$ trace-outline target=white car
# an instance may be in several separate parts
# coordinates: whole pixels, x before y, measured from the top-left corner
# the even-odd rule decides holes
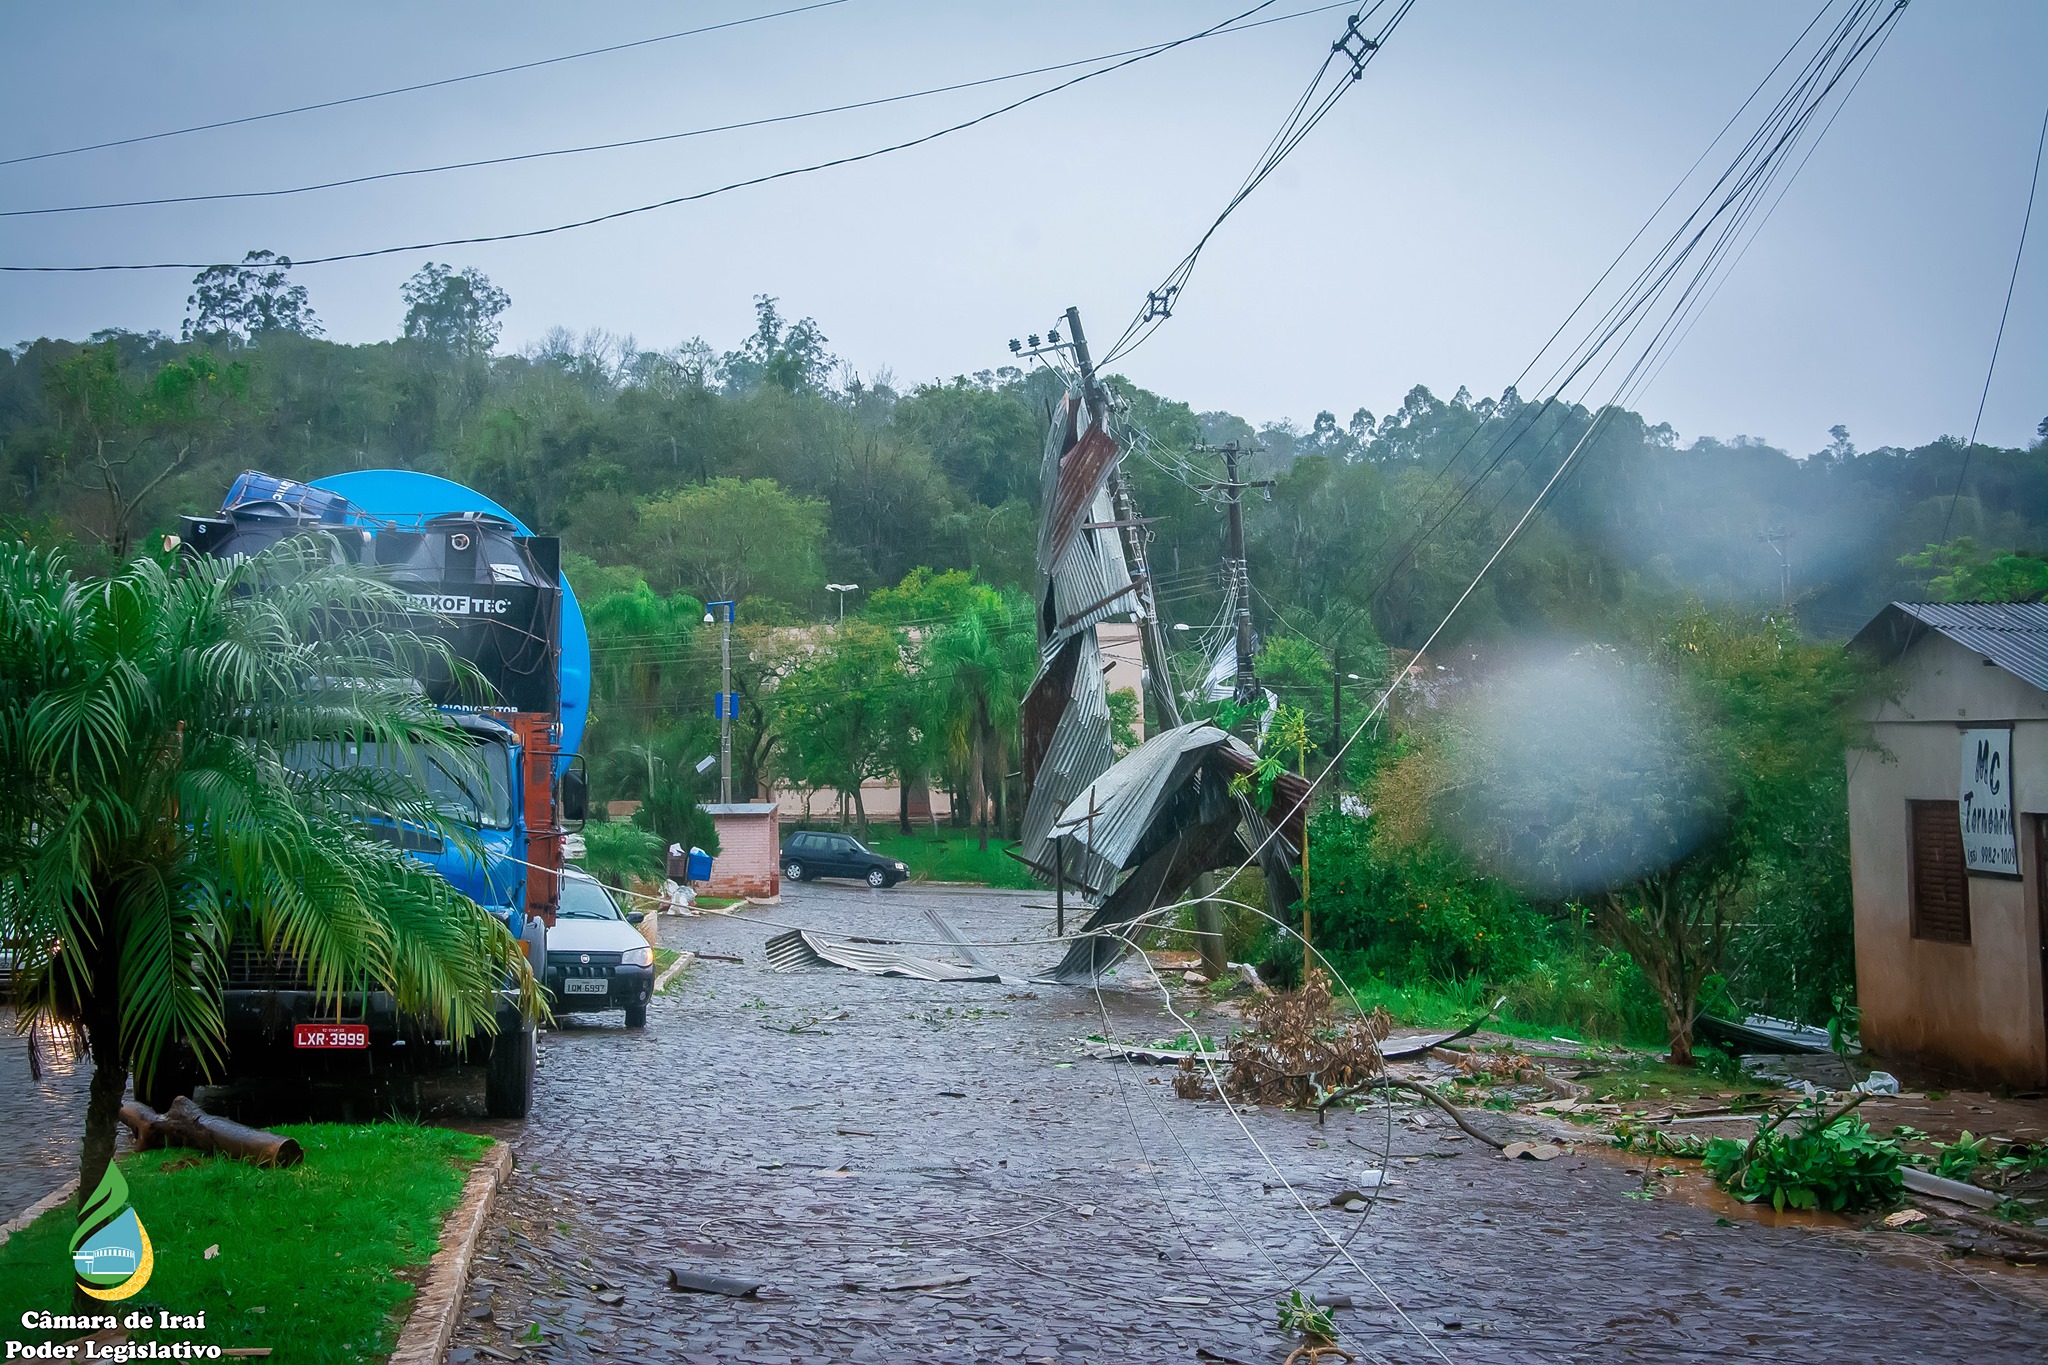
[[[644,917],[640,911],[622,915],[608,890],[584,871],[571,867],[564,869],[558,918],[546,937],[546,965],[543,984],[556,1013],[623,1009],[628,1028],[644,1027],[654,979],[653,950],[636,927]]]

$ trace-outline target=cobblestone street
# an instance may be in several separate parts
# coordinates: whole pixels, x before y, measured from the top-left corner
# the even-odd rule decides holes
[[[2038,1273],[1941,1260],[1924,1239],[1761,1223],[1674,1198],[1636,1199],[1643,1181],[1621,1162],[1584,1152],[1544,1164],[1503,1161],[1432,1113],[1372,1111],[1327,1122],[1266,1110],[1246,1116],[1272,1167],[1222,1107],[1175,1099],[1169,1070],[1082,1059],[1076,1041],[1109,1025],[1123,1039],[1177,1034],[1148,975],[1097,994],[1048,985],[932,984],[825,969],[775,975],[762,962],[771,926],[715,916],[664,923],[667,946],[738,955],[743,965],[701,961],[655,1005],[643,1034],[599,1016],[548,1036],[536,1109],[528,1123],[495,1127],[516,1144],[519,1164],[484,1238],[468,1311],[448,1360],[831,1361],[1278,1361],[1289,1344],[1274,1330],[1274,1299],[1295,1283],[1355,1304],[1336,1313],[1347,1349],[1386,1361],[1747,1358],[1762,1360],[2038,1360],[2048,1331]],[[796,886],[760,917],[840,933],[929,941],[928,904],[976,942],[1042,938],[1051,917],[1012,893]],[[672,1265],[762,1283],[758,1300],[673,1291],[665,1283]],[[1392,1144],[1386,1195],[1364,1216],[1327,1206]],[[1000,969],[1023,977],[1051,963],[1052,947],[989,950]],[[1364,1273],[1335,1253],[1278,1177],[1291,1182]]]

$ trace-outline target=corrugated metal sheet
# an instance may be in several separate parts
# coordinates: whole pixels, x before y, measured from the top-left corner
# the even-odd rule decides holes
[[[1051,577],[1051,636],[1055,639],[1091,628],[1096,622],[1132,612],[1138,603],[1120,537],[1114,530],[1079,530],[1055,564]],[[1107,491],[1099,492],[1091,504],[1091,520],[1113,521],[1115,513]]]
[[[1091,425],[1079,441],[1059,458],[1051,500],[1042,519],[1038,553],[1040,572],[1051,572],[1081,528],[1084,520],[1104,520],[1087,516],[1117,460],[1119,449],[1114,440],[1098,425]]]
[[[1087,848],[1115,868],[1126,868],[1159,809],[1191,773],[1209,749],[1229,741],[1229,735],[1204,721],[1195,721],[1154,736],[1078,791],[1066,804],[1048,832],[1050,837],[1068,840],[1074,853]]]
[[[833,965],[867,974],[906,977],[935,982],[1000,982],[1000,975],[990,970],[890,951],[886,945],[859,944],[806,930],[792,929],[768,939],[764,951],[772,971],[791,972],[807,967]]]
[[[1056,671],[1070,661],[1069,697],[1030,783],[1017,855],[1049,884],[1053,880],[1054,854],[1047,839],[1060,811],[1114,762],[1109,714],[1099,647],[1092,629],[1067,642],[1061,656],[1042,678],[1059,676]],[[1090,854],[1084,847],[1069,847],[1065,874],[1070,887],[1101,895],[1113,887],[1118,866]]]
[[[1852,639],[1850,647],[1873,651],[1887,663],[1895,659],[1929,628],[1982,656],[2036,688],[2048,692],[2048,602],[2022,603],[1941,603],[1893,602]]]

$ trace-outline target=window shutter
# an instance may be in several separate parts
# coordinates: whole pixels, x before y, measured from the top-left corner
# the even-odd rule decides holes
[[[1959,804],[1953,801],[1913,801],[1911,806],[1911,909],[1913,938],[1964,944],[1970,943],[1969,885],[1960,828]]]

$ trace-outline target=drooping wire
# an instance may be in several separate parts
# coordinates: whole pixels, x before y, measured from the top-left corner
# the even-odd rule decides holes
[[[1335,43],[1245,179],[1188,252],[1149,296],[1134,318],[1098,363],[1105,368],[1146,341],[1169,316],[1191,277],[1202,252],[1227,219],[1313,131],[1348,90],[1362,79],[1366,68],[1413,5],[1415,0],[1395,0],[1393,13],[1370,37],[1361,26],[1390,0],[1373,0],[1353,13],[1343,37]],[[1333,68],[1338,72],[1327,90]],[[1349,60],[1340,66],[1340,56]]]
[[[1122,70],[1238,24],[1271,7],[1278,0],[1261,0],[1249,9],[1190,34],[1049,86],[980,114],[914,137],[871,149],[746,178],[696,192],[538,228],[482,234],[323,255],[293,257],[294,266],[301,267],[482,244],[531,239],[565,233],[706,199],[743,189],[876,159],[906,151],[975,127],[1099,77]],[[235,262],[185,262],[106,263],[80,266],[0,265],[0,272],[60,274],[234,268]]]
[[[2048,110],[2044,110],[2042,131],[2038,139],[2026,206],[2000,319],[1970,435],[1945,517],[1939,543],[1946,544],[1957,502],[1966,477],[1972,451],[1975,446],[2003,338],[2031,221],[2031,214],[2040,178],[2043,147],[2048,145]]]
[[[109,149],[255,123],[453,85],[658,44],[841,5],[849,0],[820,0],[809,4],[676,32],[465,74],[261,113],[1,159],[1,167]]]
[[[171,205],[285,197],[385,181],[641,147],[864,110],[1026,78],[1149,52],[1165,44],[1151,44],[1074,60],[896,94],[800,111],[661,134],[380,172],[272,189],[169,196],[43,207],[0,210],[0,218],[31,217]],[[1342,0],[1218,30],[1206,37],[1229,36],[1347,7],[1354,0]]]

